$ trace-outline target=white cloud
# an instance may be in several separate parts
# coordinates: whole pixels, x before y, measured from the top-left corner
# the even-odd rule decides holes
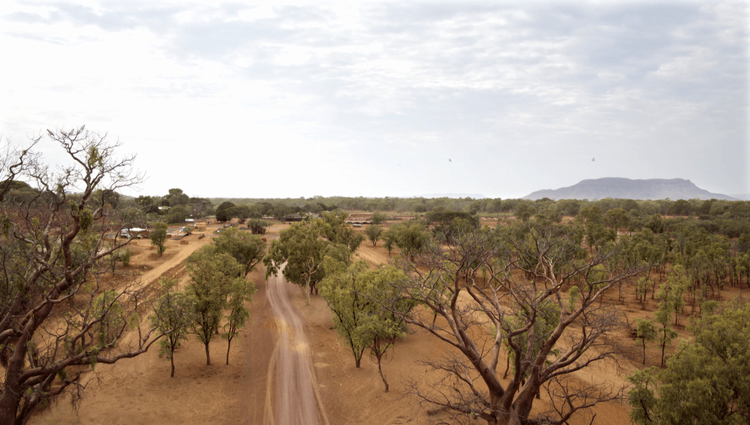
[[[329,194],[410,196],[418,193],[463,192],[508,197],[606,175],[638,178],[683,176],[715,192],[748,192],[748,7],[734,3],[563,3],[531,5],[439,3],[287,2],[277,5],[200,2],[43,2],[11,4],[0,16],[0,53],[12,63],[0,72],[0,133],[19,141],[43,128],[84,124],[119,137],[151,176],[143,191],[156,195],[174,186],[202,196],[286,196]],[[200,164],[201,172],[182,171],[179,160],[183,155]],[[270,187],[258,187],[256,176],[273,176]],[[444,169],[447,157],[461,158],[452,169]]]

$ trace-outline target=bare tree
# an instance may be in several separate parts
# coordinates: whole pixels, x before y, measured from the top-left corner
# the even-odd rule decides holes
[[[412,278],[401,285],[402,294],[426,307],[402,316],[406,322],[422,328],[454,349],[440,359],[424,362],[438,372],[439,383],[426,386],[413,381],[410,390],[423,401],[467,418],[480,418],[491,424],[565,423],[575,412],[620,396],[623,389],[592,385],[572,384],[569,375],[604,359],[612,359],[621,348],[606,342],[606,335],[621,326],[621,317],[615,309],[597,302],[605,291],[638,271],[618,271],[613,261],[614,247],[601,248],[594,256],[581,246],[580,232],[569,226],[524,224],[508,228],[468,230],[457,233],[450,245],[429,244],[414,260],[402,263]],[[543,388],[552,398],[552,410],[530,418],[531,407]],[[496,368],[503,350],[509,351],[512,367],[510,381],[504,384]],[[480,270],[486,271],[487,282],[474,280]]]
[[[143,178],[132,171],[134,157],[117,158],[114,153],[119,144],[106,142],[106,138],[80,127],[69,131],[48,131],[48,137],[63,149],[69,162],[52,170],[22,150],[19,161],[3,162],[2,175],[16,178],[20,173],[36,186],[35,197],[21,204],[6,200],[2,203],[2,234],[0,238],[0,359],[5,375],[0,388],[0,424],[24,424],[38,406],[70,389],[79,396],[83,386],[80,379],[83,372],[97,363],[112,363],[144,353],[164,332],[157,332],[158,323],[143,329],[140,320],[146,309],[143,286],[135,280],[115,288],[101,279],[106,270],[109,257],[129,240],[109,240],[106,236],[119,230],[117,211],[112,205],[93,201],[95,190],[113,191],[136,184]],[[131,329],[134,334],[124,342],[122,336]]]
[[[40,138],[34,138],[27,146],[21,147],[14,145],[7,139],[0,148],[0,203],[2,203],[6,194],[13,188],[13,182],[17,181],[18,177],[26,173],[27,171],[38,167],[39,155],[32,150],[38,142]]]

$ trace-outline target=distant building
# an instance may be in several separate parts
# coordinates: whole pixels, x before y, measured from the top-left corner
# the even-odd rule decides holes
[[[306,217],[302,216],[298,214],[292,214],[285,216],[282,221],[297,222],[303,221]]]
[[[345,219],[345,223],[356,224],[372,224],[372,213],[352,213]]]

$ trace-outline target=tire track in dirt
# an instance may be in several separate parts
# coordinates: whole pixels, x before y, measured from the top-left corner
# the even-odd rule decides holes
[[[329,424],[317,388],[317,383],[310,353],[310,346],[304,331],[303,322],[290,301],[287,289],[289,284],[281,277],[270,276],[268,280],[267,297],[276,317],[277,330],[279,334],[277,345],[269,363],[264,420],[264,424],[270,425],[281,424],[293,424],[306,425]],[[276,405],[274,410],[269,394],[276,395]],[[270,377],[275,376],[275,382]]]

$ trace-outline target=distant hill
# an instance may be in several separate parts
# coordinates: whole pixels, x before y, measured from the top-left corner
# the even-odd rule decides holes
[[[727,195],[712,193],[699,188],[689,180],[681,179],[657,179],[635,180],[624,178],[601,178],[584,180],[573,186],[552,190],[540,190],[527,195],[523,199],[535,200],[547,197],[553,200],[566,199],[583,199],[594,200],[606,198],[635,199],[664,199],[669,198],[673,200],[684,199],[712,199],[737,200]]]

